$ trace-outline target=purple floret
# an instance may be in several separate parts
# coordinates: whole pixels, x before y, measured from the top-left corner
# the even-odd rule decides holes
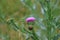
[[[34,22],[36,19],[33,17],[28,17],[27,19],[26,17],[26,22]]]

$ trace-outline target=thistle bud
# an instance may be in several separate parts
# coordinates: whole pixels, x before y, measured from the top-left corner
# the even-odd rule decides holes
[[[29,30],[33,30],[33,27],[31,26],[28,27]]]

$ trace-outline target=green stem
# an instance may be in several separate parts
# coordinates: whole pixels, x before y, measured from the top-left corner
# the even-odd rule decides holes
[[[52,27],[50,23],[51,23],[52,19],[51,12],[50,1],[51,0],[47,1],[47,9],[48,7],[47,13],[48,17],[47,22],[48,20],[47,25],[48,25],[47,29],[48,33],[47,31],[48,36],[48,40],[51,40],[51,27]]]
[[[47,28],[48,40],[51,40],[51,28],[50,23]]]
[[[32,32],[32,33],[35,39],[35,40],[39,40],[36,34],[35,33],[33,29]]]

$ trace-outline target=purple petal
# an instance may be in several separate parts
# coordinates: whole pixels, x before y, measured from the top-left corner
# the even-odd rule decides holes
[[[26,22],[34,22],[36,19],[33,17],[28,17],[27,19],[26,17]]]

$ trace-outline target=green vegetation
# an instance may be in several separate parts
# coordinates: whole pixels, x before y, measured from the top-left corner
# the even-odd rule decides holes
[[[0,40],[48,40],[46,39],[51,40],[60,40],[59,37],[60,39],[60,0],[0,0]],[[26,22],[26,18],[31,17],[32,16],[36,18],[36,21],[32,23],[31,23],[33,27],[34,30],[31,31],[27,28],[31,25],[28,25]]]

